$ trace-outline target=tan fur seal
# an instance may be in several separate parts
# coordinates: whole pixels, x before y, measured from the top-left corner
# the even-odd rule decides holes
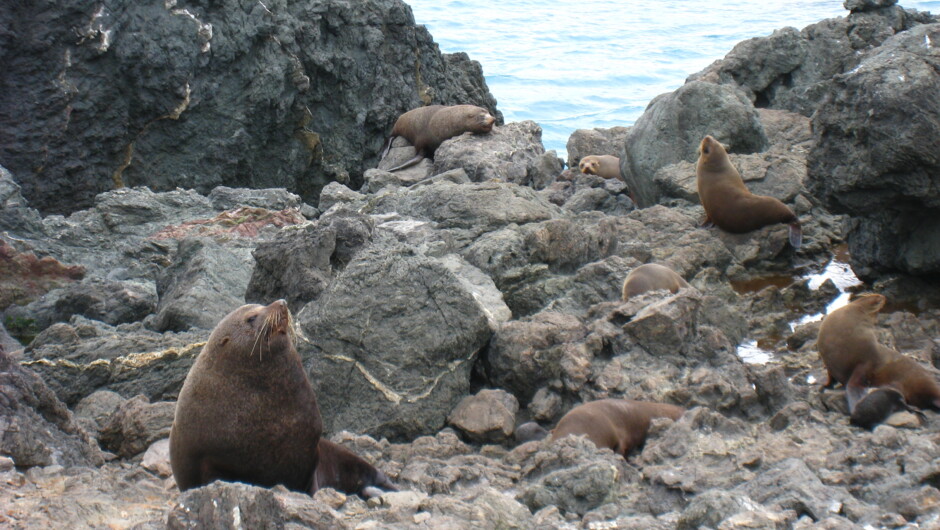
[[[685,412],[684,408],[669,404],[619,399],[603,399],[578,405],[563,416],[551,433],[552,440],[556,440],[569,435],[585,435],[599,448],[608,448],[625,457],[632,450],[643,445],[646,439],[651,420],[655,418],[664,417],[676,420]]]
[[[616,157],[608,155],[590,155],[582,158],[579,164],[579,169],[581,173],[601,176],[606,179],[616,179],[623,180],[621,175],[620,164],[620,159]]]
[[[626,301],[643,293],[656,290],[667,290],[674,294],[681,288],[689,287],[688,283],[679,275],[668,267],[653,263],[649,263],[640,266],[632,270],[625,279],[622,290],[622,300]]]
[[[170,458],[174,476],[181,491],[200,486],[217,479],[244,482],[267,487],[279,484],[296,491],[309,491],[318,460],[318,444],[322,431],[322,423],[316,397],[293,344],[289,310],[285,301],[279,300],[267,306],[252,304],[242,306],[229,314],[216,326],[188,374],[180,393],[170,437]]]
[[[826,316],[821,324],[817,340],[817,348],[827,370],[828,379],[823,385],[825,389],[839,382],[845,386],[850,413],[854,414],[857,405],[866,395],[868,387],[890,387],[899,391],[907,404],[923,408],[940,408],[940,387],[927,370],[917,362],[878,342],[875,327],[878,313],[887,301],[881,294],[866,294]]]
[[[313,477],[310,493],[312,494],[320,489],[331,488],[349,495],[356,494],[366,499],[380,495],[388,491],[398,491],[397,487],[392,483],[384,473],[353,452],[343,446],[330,441],[322,437],[318,443],[319,461]]]
[[[798,219],[791,209],[776,198],[751,194],[745,185],[738,171],[731,163],[724,146],[711,136],[705,136],[700,145],[696,169],[698,194],[707,216],[702,226],[716,225],[721,229],[734,233],[746,233],[771,224],[782,223],[789,223],[789,242],[795,248],[800,248],[802,240],[802,230]]]
[[[491,132],[496,120],[485,108],[471,105],[458,105],[452,106],[432,105],[411,110],[401,115],[396,122],[381,158],[386,156],[395,137],[402,136],[414,146],[417,154],[412,159],[387,171],[395,171],[415,164],[423,158],[432,158],[437,148],[446,140],[465,132],[480,133]]]

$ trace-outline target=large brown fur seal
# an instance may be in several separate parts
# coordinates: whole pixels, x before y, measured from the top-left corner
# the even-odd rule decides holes
[[[622,300],[626,301],[643,293],[656,290],[667,290],[675,294],[681,288],[689,287],[688,283],[679,275],[668,267],[653,263],[649,263],[640,266],[632,270],[625,279],[622,290]]]
[[[599,448],[608,448],[625,457],[632,450],[643,445],[652,419],[662,417],[677,420],[686,411],[681,407],[669,404],[619,399],[603,399],[582,404],[572,409],[563,416],[551,433],[552,440],[556,440],[569,435],[585,435]]]
[[[850,413],[854,414],[857,405],[866,396],[868,387],[890,387],[900,392],[907,404],[923,408],[940,408],[940,387],[927,370],[917,362],[878,342],[875,329],[878,313],[887,301],[881,294],[868,294],[859,297],[848,304],[826,316],[821,324],[817,340],[817,348],[827,370],[828,378],[823,387],[832,387],[837,381],[845,386]]]
[[[324,438],[320,438],[318,446],[319,454],[319,463],[316,468],[311,485],[311,494],[322,488],[332,488],[346,494],[356,494],[366,499],[380,495],[387,491],[398,491],[397,487],[390,481],[386,475],[362,458],[343,446],[330,441]]]
[[[491,131],[496,120],[485,108],[471,105],[458,105],[452,106],[432,105],[411,110],[401,115],[396,122],[381,158],[386,156],[395,137],[402,136],[412,144],[416,151],[415,157],[398,166],[387,171],[394,171],[408,167],[418,162],[423,158],[432,158],[437,148],[446,140],[465,132],[486,133]]]
[[[709,226],[713,223],[723,230],[734,233],[746,233],[771,224],[782,223],[789,224],[789,243],[795,248],[800,248],[802,240],[802,230],[798,219],[791,209],[776,198],[751,194],[745,185],[738,171],[731,163],[724,146],[711,136],[705,136],[700,145],[696,169],[698,194],[707,216],[702,226]]]
[[[620,164],[620,159],[616,157],[608,155],[590,155],[582,158],[579,164],[579,169],[581,173],[601,176],[606,179],[616,179],[623,180],[621,175]]]
[[[267,487],[279,484],[296,491],[309,491],[318,460],[318,445],[322,431],[322,423],[315,394],[293,344],[289,310],[285,301],[279,300],[267,306],[252,304],[242,306],[229,314],[216,326],[188,374],[180,393],[170,437],[170,458],[174,476],[181,491],[200,486],[217,479],[244,482]]]

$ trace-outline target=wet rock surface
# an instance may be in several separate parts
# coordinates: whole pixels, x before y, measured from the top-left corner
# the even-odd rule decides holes
[[[34,291],[3,300],[4,327],[23,342],[0,341],[0,527],[243,528],[261,526],[353,528],[780,528],[933,527],[940,524],[940,429],[936,412],[894,414],[872,430],[851,426],[842,388],[819,390],[825,373],[815,347],[820,315],[850,291],[879,290],[893,303],[878,317],[878,340],[927,366],[940,364],[940,296],[929,280],[880,273],[898,268],[859,264],[853,234],[884,210],[865,201],[894,185],[899,205],[934,208],[928,176],[933,164],[921,137],[898,135],[878,119],[854,128],[899,149],[876,160],[858,154],[863,137],[839,136],[839,125],[857,119],[842,99],[864,91],[875,72],[924,73],[880,101],[888,118],[906,103],[929,105],[931,51],[917,48],[937,25],[890,2],[846,2],[849,16],[743,43],[680,90],[656,99],[636,127],[576,132],[568,155],[620,154],[645,180],[630,183],[563,170],[555,154],[544,152],[535,122],[500,125],[491,135],[465,135],[444,142],[434,159],[404,171],[367,170],[363,181],[341,161],[304,192],[278,178],[310,178],[308,170],[273,168],[271,179],[234,183],[283,188],[212,187],[217,175],[183,155],[167,162],[206,177],[173,191],[126,188],[97,195],[68,216],[40,214],[58,208],[37,198],[37,179],[28,171],[0,171],[0,268],[40,273]],[[366,501],[328,488],[310,495],[220,481],[180,494],[170,473],[166,440],[179,388],[218,318],[243,302],[267,302],[285,298],[293,311],[298,350],[316,390],[327,436],[378,467],[401,489]],[[780,197],[801,217],[805,245],[794,252],[781,225],[737,235],[704,228],[694,182],[694,150],[711,116],[695,113],[703,101],[716,101],[727,124],[733,159],[751,191]],[[645,443],[626,459],[579,436],[515,443],[516,426],[532,420],[549,429],[573,406],[602,397],[660,401],[687,408],[682,418],[653,420]],[[301,48],[292,24],[274,25],[306,4],[318,36],[338,24],[377,16],[378,1],[323,10],[316,3],[228,10],[267,20],[261,57]],[[622,282],[630,271],[650,261],[669,266],[691,285],[674,293],[660,291],[621,301]],[[486,92],[467,56],[422,55],[422,72],[484,99]],[[409,99],[393,91],[377,109],[363,110],[354,156],[373,163],[393,107]],[[106,40],[114,12],[105,9],[77,47],[110,62],[126,47]],[[432,42],[401,7],[383,30],[357,25],[374,44],[405,28],[406,41]],[[898,234],[868,232],[872,242],[909,248],[903,263],[930,263],[928,250],[914,250],[902,225]],[[163,119],[140,135],[137,154],[148,153],[181,121]],[[305,47],[292,82],[321,92],[308,63],[322,60]],[[213,25],[212,53],[237,52],[239,40]],[[838,178],[820,182],[822,172],[838,173],[838,166],[857,169],[859,191]],[[851,258],[873,285],[831,275]],[[186,116],[207,105],[196,75]],[[195,20],[180,11],[170,19],[202,39]],[[932,111],[927,107],[909,129],[930,132]],[[144,167],[136,157],[123,173],[130,183]],[[199,20],[224,6],[186,7]],[[654,191],[655,200],[633,204],[641,185]],[[211,70],[222,59],[190,54]],[[153,189],[168,184],[154,167]],[[687,123],[682,132],[668,128],[679,117]],[[320,149],[340,149],[324,135]],[[764,354],[755,362],[744,346]],[[108,165],[91,156],[87,167]]]

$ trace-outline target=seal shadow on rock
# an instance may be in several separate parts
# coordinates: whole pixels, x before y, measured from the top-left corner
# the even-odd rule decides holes
[[[865,294],[827,315],[821,324],[817,339],[817,348],[827,371],[827,380],[821,388],[830,388],[839,382],[844,385],[852,423],[870,428],[899,410],[910,410],[909,405],[921,408],[940,409],[940,387],[927,369],[914,360],[878,343],[875,326],[878,313],[887,301],[881,294]]]
[[[431,105],[407,111],[399,117],[383,150],[381,159],[385,158],[395,137],[401,136],[414,146],[416,153],[413,158],[387,171],[391,172],[406,168],[419,162],[423,158],[433,158],[435,151],[445,140],[469,132],[481,134],[491,132],[496,120],[486,109],[472,105],[457,105],[451,106]]]
[[[348,449],[322,438],[322,420],[313,388],[295,348],[291,314],[284,299],[265,306],[254,304],[245,305],[228,314],[214,329],[187,376],[180,393],[170,437],[170,458],[174,476],[181,492],[216,480],[237,481],[268,487],[280,484],[292,490],[312,493],[326,487],[367,498],[398,489],[386,475]]]
[[[696,178],[698,193],[706,214],[702,227],[709,227],[713,224],[726,231],[734,233],[747,233],[772,224],[785,223],[789,224],[789,240],[792,247],[798,250],[802,243],[802,229],[798,218],[790,208],[776,198],[752,194],[746,187],[740,174],[730,161],[725,147],[711,136],[705,136],[699,147],[699,156],[696,166]]]
[[[626,458],[629,453],[644,444],[652,420],[661,417],[676,420],[684,414],[685,408],[670,404],[610,398],[584,403],[573,408],[561,418],[554,429],[550,432],[533,422],[522,424],[517,429],[515,437],[520,443],[544,438],[550,435],[553,441],[571,435],[584,435],[600,449],[608,448]]]

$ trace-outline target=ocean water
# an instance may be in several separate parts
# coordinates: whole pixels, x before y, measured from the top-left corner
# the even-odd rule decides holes
[[[550,2],[527,0],[406,0],[411,5],[417,23],[427,26],[444,53],[463,51],[483,65],[484,76],[507,122],[533,119],[543,127],[543,144],[564,159],[567,139],[575,129],[632,125],[654,96],[677,89],[691,75],[724,56],[736,43],[749,38],[768,35],[776,29],[791,26],[799,29],[826,18],[848,15],[840,0],[708,0],[666,0],[651,2],[604,0],[555,0]],[[901,1],[903,7],[940,13],[940,1]]]

